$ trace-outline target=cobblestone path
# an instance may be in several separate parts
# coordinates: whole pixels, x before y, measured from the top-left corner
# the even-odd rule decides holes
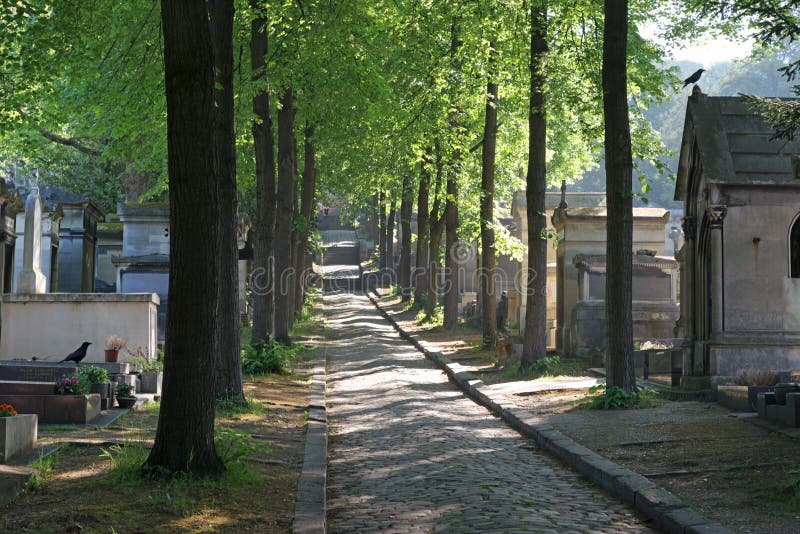
[[[446,376],[399,336],[364,296],[338,293],[324,296],[327,342],[329,420],[332,434],[329,446],[328,514],[329,532],[650,532],[645,522],[628,507],[559,463],[464,395],[447,381]]]

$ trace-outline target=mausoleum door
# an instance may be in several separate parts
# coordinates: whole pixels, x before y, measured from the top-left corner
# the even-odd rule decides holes
[[[711,258],[710,235],[707,220],[703,217],[698,243],[698,249],[695,275],[696,279],[695,290],[695,312],[694,316],[695,324],[696,339],[702,343],[703,374],[707,374],[709,369],[708,352],[707,343],[710,336],[712,305],[711,282]],[[695,358],[701,356],[696,353]]]

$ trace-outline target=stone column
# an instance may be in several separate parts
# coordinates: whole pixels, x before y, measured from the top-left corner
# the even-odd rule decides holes
[[[710,225],[710,230],[711,280],[709,280],[711,291],[711,312],[710,339],[714,340],[724,332],[724,296],[723,273],[724,268],[723,261],[723,222],[727,208],[723,205],[718,205],[707,208],[707,214]]]
[[[684,375],[702,374],[702,358],[698,358],[696,363],[694,356],[694,343],[696,335],[694,316],[695,298],[695,284],[696,276],[695,269],[696,217],[684,217],[682,224],[684,243],[678,254],[680,261],[680,272],[681,293],[680,308],[681,313],[679,321],[685,349],[683,365]]]
[[[24,235],[23,266],[17,281],[17,292],[23,294],[46,293],[46,278],[41,269],[41,245],[42,207],[37,184],[28,195],[25,205],[25,226]]]

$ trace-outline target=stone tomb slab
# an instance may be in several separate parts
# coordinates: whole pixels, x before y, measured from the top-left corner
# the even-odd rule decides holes
[[[0,381],[48,382],[54,383],[63,376],[68,375],[73,375],[78,371],[78,366],[71,364],[59,364],[49,363],[27,362],[7,361],[9,362],[0,362]]]
[[[32,414],[37,414],[39,424],[88,424],[100,414],[101,403],[99,394],[77,395],[14,395],[0,394],[0,404],[5,403],[12,404],[19,413]]]
[[[52,395],[56,393],[55,388],[55,383],[50,381],[44,382],[14,381],[8,381],[0,380],[0,395]]]

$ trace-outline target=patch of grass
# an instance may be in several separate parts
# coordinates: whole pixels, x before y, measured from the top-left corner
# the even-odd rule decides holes
[[[144,477],[142,473],[142,467],[149,454],[148,443],[143,435],[123,444],[114,445],[102,450],[101,456],[109,461],[112,466],[111,470],[94,483],[102,486],[113,487],[128,496],[136,495],[147,491],[150,503],[169,508],[183,515],[191,514],[198,505],[196,501],[197,493],[203,490],[208,490],[218,494],[223,494],[232,488],[263,483],[263,477],[246,463],[246,456],[266,445],[257,442],[248,434],[228,427],[218,426],[215,430],[215,444],[218,454],[225,464],[227,471],[219,478],[196,478],[184,473],[180,473],[154,480]]]
[[[506,367],[503,371],[503,376],[510,378],[521,378],[525,379],[546,376],[557,376],[561,374],[561,358],[557,356],[546,356],[538,360],[530,366],[526,367],[522,367],[520,362],[516,362]]]
[[[292,369],[291,362],[307,347],[299,344],[287,346],[273,340],[271,340],[261,346],[255,347],[248,343],[243,344],[242,355],[242,369],[244,373],[251,375],[277,374],[282,375],[290,374]]]
[[[416,322],[421,325],[426,325],[434,327],[443,327],[444,319],[443,307],[439,304],[434,310],[432,314],[428,315],[425,313],[424,309],[420,310],[415,319]]]
[[[605,385],[598,385],[589,389],[589,393],[596,394],[588,399],[580,402],[576,405],[578,408],[595,409],[628,409],[647,408],[657,406],[665,402],[656,391],[645,389],[641,389],[632,393],[628,393],[618,386],[613,386],[607,389]]]
[[[403,311],[405,312],[417,310],[422,310],[424,307],[425,301],[421,299],[419,300],[414,299],[412,295],[412,298],[404,304]]]
[[[241,402],[231,399],[218,400],[216,404],[216,416],[224,418],[232,418],[239,415],[251,414],[262,415],[266,414],[267,410],[265,406],[257,401],[252,396]]]
[[[791,512],[795,512],[800,511],[800,469],[788,469],[784,478],[777,481],[778,486],[775,490],[770,492],[770,499],[775,501],[775,503],[780,510]]]
[[[37,459],[31,462],[30,466],[36,470],[24,485],[24,491],[33,492],[42,491],[46,486],[48,481],[52,476],[54,468],[58,460],[60,454],[70,446],[64,445],[53,453],[46,456],[42,455]]]
[[[160,411],[160,399],[159,401],[149,402],[142,405],[139,409],[139,411],[150,414],[158,414]]]
[[[317,323],[321,317],[320,312],[319,301],[322,295],[321,289],[315,286],[312,286],[307,289],[305,301],[298,317],[295,321],[293,326],[292,333],[297,333],[297,329],[304,329]]]

